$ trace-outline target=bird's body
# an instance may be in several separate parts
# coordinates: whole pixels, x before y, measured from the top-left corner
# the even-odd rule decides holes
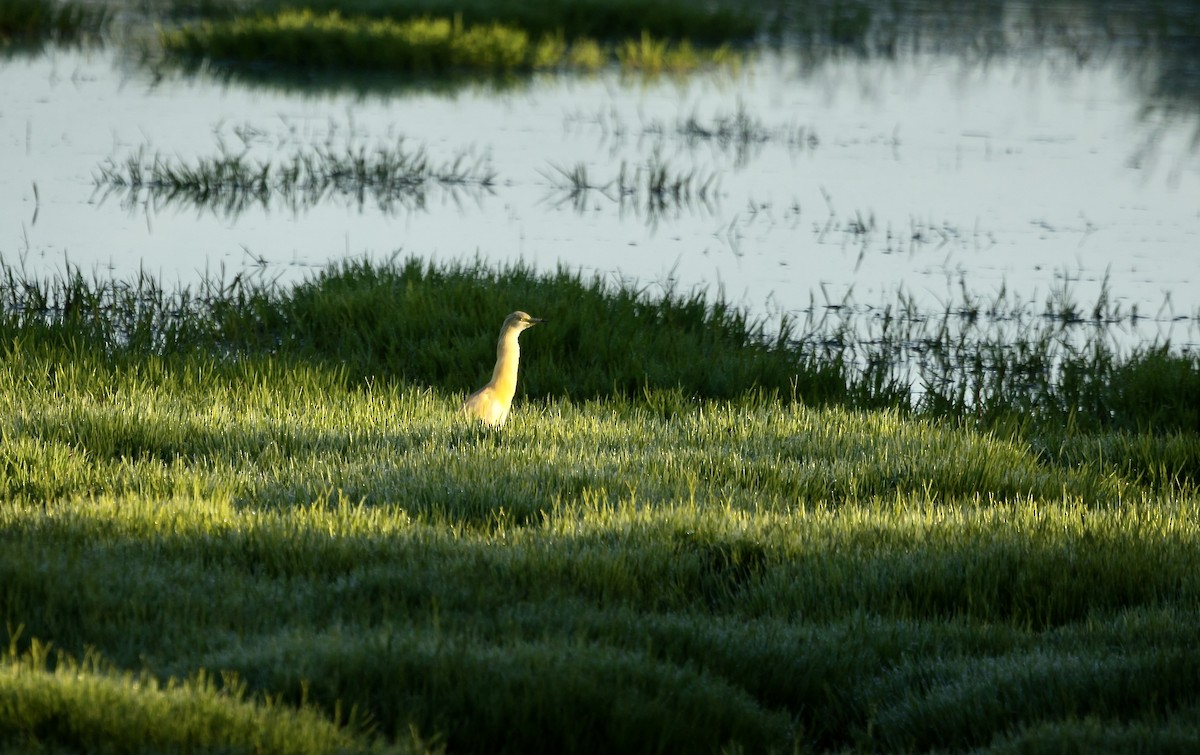
[[[504,321],[497,346],[497,358],[492,377],[488,383],[468,397],[461,408],[463,412],[490,426],[497,427],[503,424],[507,418],[516,389],[520,355],[519,336],[522,331],[545,320],[532,317],[526,313],[518,311],[509,315]]]

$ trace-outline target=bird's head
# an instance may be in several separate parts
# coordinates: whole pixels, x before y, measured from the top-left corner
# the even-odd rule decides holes
[[[534,326],[534,325],[547,321],[542,318],[536,318],[522,311],[517,311],[510,314],[506,319],[503,326],[504,331],[514,327],[519,332]]]

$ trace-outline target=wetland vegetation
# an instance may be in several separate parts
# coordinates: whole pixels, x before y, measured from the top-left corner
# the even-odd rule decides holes
[[[110,279],[68,266],[58,277],[0,267],[0,621],[0,751],[19,752],[919,752],[1197,751],[1200,742],[1200,354],[1142,330],[1172,322],[1109,300],[1079,301],[1067,284],[1038,300],[969,290],[931,310],[905,295],[868,306],[827,298],[774,317],[755,317],[715,292],[520,265],[396,258],[343,260],[294,284],[251,272],[172,287],[150,274]],[[1147,88],[1193,104],[1196,16],[1186,3],[1156,0],[1137,18],[1126,2],[956,4],[828,1],[763,5],[587,2],[267,2],[184,1],[126,6],[164,24],[152,42],[193,57],[248,61],[242,49],[265,50],[272,78],[304,65],[376,66],[385,54],[400,71],[674,68],[669,56],[723,64],[756,38],[825,55],[892,55],[933,43],[984,57],[1031,41],[1097,55],[1113,49],[1166,51]],[[194,161],[139,150],[100,165],[94,187],[130,206],[175,204],[232,218],[251,205],[373,202],[390,210],[422,205],[430,190],[490,192],[508,178],[469,151],[443,162],[400,140],[375,149],[301,145],[277,160],[228,149]],[[719,201],[720,176],[656,156],[600,173],[583,162],[549,166],[550,199],[585,207],[595,195],[650,216]],[[567,125],[710,146],[741,164],[763,142],[813,151],[821,143],[813,126],[770,126],[741,107],[734,114],[629,124],[585,114]],[[457,413],[460,400],[488,377],[500,321],[517,306],[550,321],[525,337],[518,399],[503,431],[478,429]],[[827,196],[812,233],[904,252],[970,232],[932,221],[885,229],[869,211],[837,214]],[[0,9],[0,37],[68,41],[107,27],[111,12],[20,0]],[[753,204],[724,231],[731,237],[773,208]]]
[[[751,321],[737,309],[684,292],[642,290],[570,274],[402,260],[348,262],[291,289],[239,278],[169,291],[153,280],[30,279],[10,268],[1,289],[0,606],[11,636],[0,670],[0,735],[10,748],[122,749],[150,741],[163,749],[304,752],[359,750],[486,752],[548,747],[565,751],[1022,750],[1068,746],[1186,750],[1200,743],[1195,704],[1200,553],[1200,359],[1151,347],[1126,356],[1107,352],[1097,325],[1035,312],[1024,325],[1029,343],[975,341],[973,361],[926,324],[923,352],[946,351],[950,387],[914,400],[882,343],[849,343],[835,327]],[[481,431],[457,416],[457,401],[487,375],[497,324],[514,300],[551,321],[525,344],[521,397],[503,432]],[[1058,336],[1072,326],[1091,334],[1081,349]]]
[[[711,52],[699,51],[686,41],[678,43],[653,38],[648,32],[607,49],[591,38],[579,38],[569,42],[560,34],[533,38],[524,30],[499,24],[465,26],[460,18],[424,18],[405,21],[344,18],[337,10],[321,16],[307,10],[222,22],[201,22],[163,33],[162,42],[166,52],[194,58],[207,57],[219,62],[259,62],[306,68],[371,68],[425,74],[470,71],[500,74],[521,71],[571,68],[594,71],[614,60],[624,69],[650,72],[689,72],[705,64],[736,64],[739,57],[725,46]]]

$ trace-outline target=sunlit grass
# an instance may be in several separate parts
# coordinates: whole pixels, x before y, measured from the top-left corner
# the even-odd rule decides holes
[[[200,672],[187,679],[164,682],[149,674],[121,671],[90,652],[78,660],[34,640],[26,652],[17,652],[21,634],[14,631],[8,656],[0,660],[0,742],[32,753],[48,747],[90,752],[135,748],[141,751],[324,753],[371,747],[369,739],[308,707],[277,705],[247,696],[245,686],[229,673],[217,679]]]
[[[865,406],[844,382],[846,366],[823,373],[736,313],[685,298],[590,285],[572,276],[412,262],[340,266],[294,289],[212,281],[185,296],[152,282],[31,281],[9,270],[0,335],[0,612],[12,637],[0,670],[0,746],[122,751],[150,741],[162,749],[293,752],[342,750],[563,751],[1019,750],[1040,741],[1092,747],[1195,745],[1200,579],[1199,441],[1194,430],[1135,431],[1100,421],[1069,427],[1032,417],[1018,429],[911,406]],[[550,319],[523,347],[524,388],[503,431],[481,430],[456,412],[465,391],[487,377],[499,313],[525,305]],[[1104,376],[1118,393],[1129,376],[1155,370],[1162,397],[1189,385],[1191,363],[1166,353],[1135,369],[1119,358]],[[573,313],[619,324],[620,343],[607,350]],[[698,380],[684,357],[698,349],[731,382]],[[603,369],[634,347],[637,379],[625,385]],[[801,390],[822,373],[828,393]],[[795,388],[774,391],[777,369]]]
[[[1001,294],[992,302],[970,297],[929,314],[906,298],[856,319],[853,308],[811,308],[807,316],[757,320],[709,292],[621,283],[562,270],[543,274],[520,264],[493,271],[478,263],[428,264],[418,259],[375,262],[351,259],[286,290],[249,278],[205,280],[199,287],[168,291],[147,275],[128,281],[87,280],[74,269],[65,277],[30,279],[11,267],[0,270],[0,333],[9,341],[38,333],[56,341],[118,349],[115,354],[196,353],[220,357],[266,355],[338,365],[350,382],[396,380],[463,391],[478,381],[471,368],[492,359],[495,334],[480,324],[500,320],[518,303],[556,322],[538,335],[544,357],[523,367],[522,387],[532,398],[644,397],[666,416],[691,409],[700,400],[770,397],[807,404],[896,409],[1011,432],[1115,429],[1156,435],[1200,432],[1200,358],[1161,343],[1122,353],[1110,345],[1108,328],[1122,328],[1135,317],[1099,301],[1086,317],[1061,314],[1082,309],[1054,291],[1042,306]]]
[[[698,4],[672,0],[523,0],[519,2],[488,0],[407,0],[403,3],[392,0],[308,0],[302,6],[320,14],[336,11],[348,17],[409,21],[419,19],[460,17],[466,26],[485,26],[495,23],[524,30],[536,39],[564,35],[568,40],[595,39],[610,42],[637,37],[644,31],[657,37],[675,40],[692,39],[707,45],[746,41],[754,36],[760,22],[758,10],[731,4]],[[216,19],[226,19],[249,13],[271,14],[294,8],[295,4],[268,0],[171,0],[172,15],[192,18],[198,15]]]
[[[724,46],[712,53],[695,49],[689,44],[658,41],[643,33],[640,43],[618,44],[615,53],[604,53],[597,43],[585,37],[573,38],[569,44],[560,33],[547,33],[536,39],[522,29],[497,23],[466,25],[460,17],[403,20],[342,17],[336,10],[324,15],[308,10],[284,10],[275,15],[240,17],[230,21],[204,21],[161,32],[162,45],[170,54],[209,58],[218,62],[253,61],[311,68],[367,68],[435,73],[474,71],[490,73],[567,68],[593,70],[615,58],[625,68],[653,72],[687,72],[708,65],[730,66],[739,64],[740,56]]]

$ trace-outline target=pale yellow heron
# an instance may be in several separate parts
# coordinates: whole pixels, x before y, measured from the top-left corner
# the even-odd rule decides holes
[[[546,320],[533,317],[521,310],[509,314],[503,324],[497,346],[497,358],[491,380],[484,386],[469,396],[462,406],[462,411],[490,426],[497,427],[503,424],[508,416],[516,388],[520,353],[519,336],[521,332]]]

